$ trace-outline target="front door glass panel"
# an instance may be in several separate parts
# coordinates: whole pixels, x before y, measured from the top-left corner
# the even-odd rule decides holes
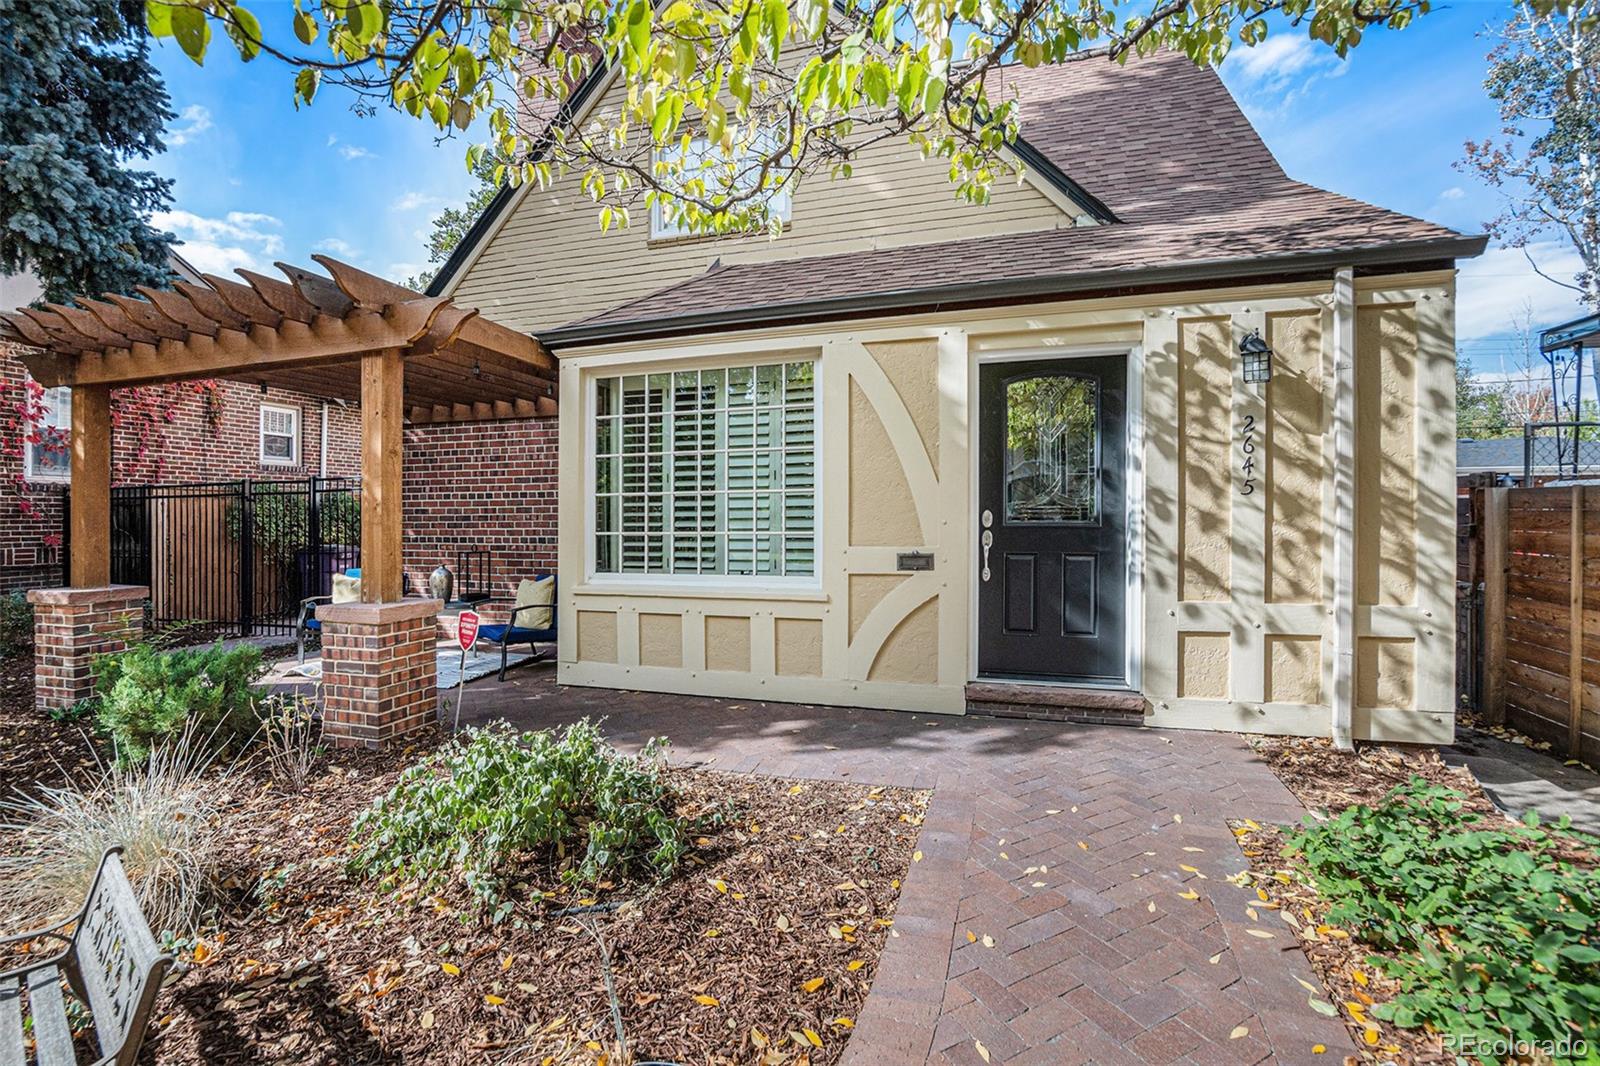
[[[1005,513],[1007,523],[1093,523],[1100,519],[1099,407],[1098,384],[1094,378],[1063,375],[1031,376],[1005,384],[1006,434],[1004,479]]]

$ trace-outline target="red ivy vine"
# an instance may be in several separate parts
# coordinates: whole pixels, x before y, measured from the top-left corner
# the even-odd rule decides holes
[[[183,399],[192,395],[199,396],[204,417],[213,437],[220,433],[223,414],[222,384],[214,379],[125,388],[112,392],[111,426],[132,447],[132,455],[118,472],[120,480],[159,481],[165,472],[166,428],[176,422]],[[31,445],[42,444],[47,448],[65,450],[69,445],[67,435],[42,425],[49,412],[44,400],[46,390],[29,378],[0,380],[0,457],[5,457],[8,474],[16,493],[20,513],[33,519],[42,517],[26,473],[26,451]],[[42,537],[47,547],[59,547],[62,537],[53,532]]]

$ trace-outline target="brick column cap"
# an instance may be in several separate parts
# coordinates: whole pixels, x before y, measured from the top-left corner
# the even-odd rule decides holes
[[[92,587],[36,589],[27,591],[26,598],[30,604],[45,606],[127,603],[149,599],[150,591],[149,586],[127,585],[108,585]]]
[[[437,599],[423,599],[419,598],[379,603],[346,603],[321,605],[316,609],[315,616],[319,622],[365,625],[376,625],[434,617],[443,609],[444,601]]]

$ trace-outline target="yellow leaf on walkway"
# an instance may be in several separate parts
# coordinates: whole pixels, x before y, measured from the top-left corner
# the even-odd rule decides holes
[[[1252,936],[1265,939],[1275,938],[1274,934],[1268,931],[1259,929],[1249,929],[1245,931]]]
[[[489,1005],[496,1006],[503,1005],[506,1001],[504,998],[493,994],[487,994],[484,1001]]]
[[[822,1041],[819,1034],[812,1030],[808,1028],[802,1030],[802,1034],[811,1045],[818,1048],[822,1047]]]
[[[1312,1047],[1312,1053],[1317,1055],[1324,1054],[1327,1050],[1325,1045],[1321,1044],[1317,1044]]]
[[[986,1046],[981,1041],[974,1039],[975,1048],[980,1057],[987,1063],[991,1061],[990,1053]]]
[[[841,1016],[833,1020],[833,1024],[848,1029],[853,1028],[854,1022],[848,1017]]]
[[[1248,1035],[1250,1031],[1248,1027],[1243,1025],[1238,1025],[1229,1033],[1229,1038],[1234,1040],[1243,1038]]]
[[[821,976],[810,979],[803,983],[802,987],[806,993],[815,992],[826,983],[826,978]]]
[[[918,862],[922,861],[923,853],[920,849],[914,852],[912,857],[914,862]]]
[[[693,997],[694,1001],[703,1006],[719,1006],[720,1002],[716,997],[705,994],[698,994]]]
[[[1195,900],[1199,898],[1198,893],[1191,890],[1176,894],[1181,898],[1188,900]]]
[[[864,960],[857,959],[850,962],[847,967],[848,970],[853,972],[861,969],[864,965]]]
[[[451,963],[446,962],[439,965],[443,972],[452,976],[459,976],[461,971],[459,967]]]

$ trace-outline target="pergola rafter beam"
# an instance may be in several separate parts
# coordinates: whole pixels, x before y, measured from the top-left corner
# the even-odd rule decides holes
[[[212,277],[203,285],[179,281],[172,290],[140,289],[142,300],[118,296],[0,314],[0,338],[24,343],[23,361],[40,386],[70,386],[74,393],[72,441],[74,492],[71,569],[74,583],[105,583],[109,574],[111,395],[113,389],[208,378],[281,385],[311,394],[360,401],[362,425],[362,602],[386,608],[402,597],[402,458],[405,416],[415,424],[519,418],[555,414],[555,361],[536,339],[494,323],[445,297],[429,297],[325,257],[317,257],[329,276],[278,263],[288,281],[239,270],[243,283]]]
[[[116,388],[217,377],[288,388],[347,401],[359,398],[361,357],[373,351],[398,351],[405,367],[404,410],[414,423],[548,416],[556,412],[557,372],[555,361],[534,338],[502,326],[443,297],[429,297],[325,256],[314,256],[327,275],[279,263],[286,280],[239,270],[240,281],[206,274],[204,284],[180,283],[172,290],[141,290],[143,299],[108,293],[104,299],[77,298],[77,306],[53,305],[0,314],[0,336],[29,346],[22,359],[40,385]]]

